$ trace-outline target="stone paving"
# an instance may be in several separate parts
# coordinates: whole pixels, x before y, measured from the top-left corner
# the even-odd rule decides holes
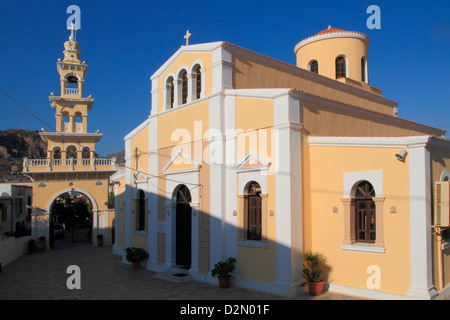
[[[312,297],[305,293],[290,299],[289,298],[233,287],[226,289],[221,289],[217,286],[192,280],[184,283],[175,283],[155,277],[155,273],[144,268],[134,271],[129,264],[122,263],[120,256],[112,254],[112,246],[94,247],[88,244],[66,245],[62,246],[57,244],[53,250],[41,253],[27,254],[14,262],[4,267],[0,275],[0,300],[230,300],[234,301],[239,300],[352,300],[357,298],[328,292],[318,297]],[[67,288],[66,282],[70,275],[66,273],[69,265],[78,265],[81,270],[81,290],[71,290]]]

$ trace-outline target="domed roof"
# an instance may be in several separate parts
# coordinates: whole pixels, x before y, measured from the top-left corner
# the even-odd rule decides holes
[[[345,30],[336,28],[332,28],[330,25],[328,28],[316,34],[317,35],[315,36],[329,33],[340,32],[345,32]]]
[[[326,29],[321,31],[315,35],[305,39],[301,41],[295,46],[294,51],[295,53],[302,47],[312,42],[320,40],[345,37],[348,38],[356,38],[364,41],[368,44],[371,42],[368,36],[360,32],[351,31],[347,31],[342,29],[337,28],[333,28],[330,26]]]

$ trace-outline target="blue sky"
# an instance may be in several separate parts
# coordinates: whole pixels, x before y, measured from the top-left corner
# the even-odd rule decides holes
[[[48,98],[50,92],[59,93],[60,87],[56,66],[57,58],[63,58],[63,44],[70,34],[66,28],[67,12],[68,5],[78,5],[81,10],[81,29],[77,34],[82,60],[86,60],[89,66],[85,84],[85,95],[93,94],[95,98],[94,109],[90,112],[88,128],[91,133],[100,128],[105,136],[97,146],[97,153],[104,155],[124,149],[123,137],[146,119],[150,113],[151,103],[150,95],[151,85],[149,78],[185,42],[184,38],[187,28],[192,33],[190,44],[218,41],[226,41],[295,65],[294,46],[301,40],[330,26],[365,33],[372,39],[369,51],[370,84],[383,90],[383,96],[399,102],[399,116],[411,120],[450,131],[450,102],[448,95],[450,88],[450,0],[428,1],[300,1],[247,1],[169,1],[137,0],[129,1],[71,0],[0,0],[0,88],[52,126],[55,126],[55,117]],[[38,130],[45,126],[0,94],[0,130],[15,128]],[[381,29],[369,30],[365,24],[370,15],[365,11],[373,3],[381,8]]]

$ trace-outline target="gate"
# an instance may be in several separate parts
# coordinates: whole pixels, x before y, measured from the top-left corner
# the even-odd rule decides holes
[[[71,232],[72,238],[72,243],[76,243],[91,242],[92,234],[91,223],[90,219],[83,219],[79,216],[75,214],[73,217],[72,224],[72,228]]]

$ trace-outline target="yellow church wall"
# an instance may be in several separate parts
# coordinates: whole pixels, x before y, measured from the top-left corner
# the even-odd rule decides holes
[[[158,187],[158,216],[157,218],[158,222],[166,222],[166,214],[167,214],[165,205],[166,203],[166,181],[163,177],[162,179],[153,179],[151,183],[156,183]],[[166,233],[158,233],[157,238],[157,258],[158,264],[162,265],[165,263],[166,255]],[[158,176],[163,176],[163,170],[167,163],[170,162],[172,149],[170,148],[162,148],[158,150]],[[161,129],[159,120],[158,118],[158,125]]]
[[[405,294],[409,288],[410,277],[409,210],[409,179],[408,158],[405,163],[397,161],[393,155],[402,150],[395,148],[332,147],[310,146],[310,159],[308,163],[311,171],[310,179],[310,188],[305,188],[304,192],[306,196],[305,201],[310,201],[310,205],[305,205],[304,219],[306,234],[304,250],[320,251],[327,259],[327,265],[331,268],[328,281],[332,283],[368,289],[368,279],[372,274],[368,272],[368,268],[372,266],[379,267],[381,279],[381,286],[375,290],[400,294]],[[344,237],[344,208],[341,198],[343,198],[343,174],[348,172],[371,171],[382,170],[383,195],[385,199],[383,210],[383,217],[385,252],[380,254],[346,251],[341,248]],[[396,207],[396,213],[390,213],[390,207]],[[333,207],[337,207],[337,213],[333,213]]]
[[[274,115],[274,103],[273,99],[269,99],[247,98],[237,97],[235,105],[236,114],[235,118],[237,139],[236,140],[236,145],[237,149],[236,154],[236,161],[239,161],[247,152],[251,151],[268,161],[272,162],[274,130],[273,131]]]
[[[189,74],[195,62],[200,61],[205,69],[205,89],[205,96],[211,95],[212,85],[212,66],[211,68],[212,60],[212,52],[183,52],[180,56],[171,63],[170,67],[161,74],[158,79],[158,112],[162,112],[165,108],[163,99],[165,92],[166,81],[170,74],[174,75],[174,80],[176,80],[178,76],[178,72],[184,67]]]
[[[131,139],[131,145],[130,149],[131,153],[131,167],[135,170],[136,168],[145,172],[149,172],[148,164],[149,162],[149,143],[148,128],[147,126],[143,129]],[[134,174],[134,171],[131,173]],[[137,154],[137,159],[136,157]]]
[[[277,214],[275,208],[275,175],[268,175],[267,178],[268,191],[267,204],[267,211],[262,213],[267,215],[267,247],[257,247],[238,244],[237,251],[238,271],[240,279],[269,284],[272,284],[276,279],[276,216]],[[237,190],[238,194],[242,194],[242,190]],[[238,208],[238,215],[243,214]],[[272,217],[270,214],[271,211],[275,213]],[[239,186],[239,173],[237,186]],[[263,266],[259,268],[255,268],[255,266]]]
[[[199,174],[199,195],[200,199],[199,216],[199,271],[202,273],[207,274],[210,270],[212,266],[210,266],[210,251],[213,250],[210,245],[210,194],[211,190],[210,173],[210,166],[208,162],[203,162]],[[210,144],[208,141],[202,141],[202,149],[207,150]]]
[[[146,235],[139,235],[132,232],[131,231],[130,242],[130,246],[139,248],[138,247],[142,248],[148,252],[148,236]]]
[[[236,97],[235,104],[235,121],[237,137],[236,140],[236,161],[240,161],[249,151],[253,152],[264,159],[271,162],[271,168],[277,166],[274,162],[272,146],[274,146],[273,142],[274,134],[273,128],[274,118],[274,99],[268,99],[241,97]],[[267,217],[267,246],[258,247],[246,245],[245,243],[238,244],[237,250],[238,270],[240,279],[269,284],[273,283],[276,279],[276,238],[275,181],[275,175],[269,173],[267,176],[263,176],[262,179],[267,179],[267,209],[264,213]],[[248,168],[260,164],[250,165],[246,163],[241,168]],[[244,214],[238,205],[238,216]],[[238,188],[240,184],[239,180],[244,178],[238,173]],[[254,268],[255,265],[263,265],[263,268]],[[237,193],[242,195],[244,191],[238,189]],[[273,212],[273,217],[268,213]],[[244,181],[245,184],[251,181]]]
[[[367,137],[374,136],[384,136],[386,137],[423,135],[426,134],[434,134],[439,135],[444,134],[442,130],[409,121],[398,120],[397,118],[391,118],[375,117],[374,115],[357,113],[357,110],[346,110],[336,107],[328,106],[322,103],[310,101],[302,101],[300,111],[300,117],[302,120],[303,131],[309,135],[322,136],[363,136]]]
[[[385,99],[376,99],[380,96],[361,90],[357,90],[350,88],[344,91],[345,85],[338,83],[334,83],[336,80],[325,79],[318,75],[307,73],[299,68],[281,63],[274,62],[268,59],[255,58],[235,52],[233,55],[233,89],[240,89],[265,88],[294,88],[322,97],[338,101],[370,110],[392,115],[394,114],[394,106],[397,106],[396,102]]]
[[[158,147],[161,149],[178,145],[188,144],[192,141],[199,141],[205,138],[208,138],[209,120],[209,101],[197,102],[186,107],[181,107],[173,109],[172,111],[158,116]]]

